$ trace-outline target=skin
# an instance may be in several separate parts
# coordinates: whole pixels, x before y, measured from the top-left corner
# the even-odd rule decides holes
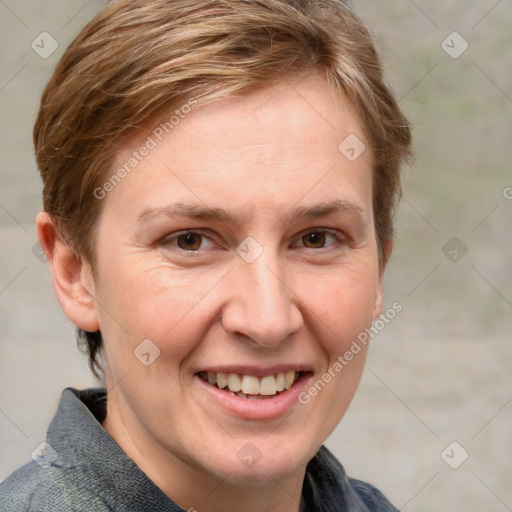
[[[308,364],[311,370],[306,390],[344,354],[355,338],[381,313],[383,265],[379,265],[372,209],[372,163],[369,149],[351,163],[337,147],[352,132],[366,143],[357,114],[345,100],[331,91],[323,77],[312,75],[240,97],[223,99],[193,110],[105,197],[96,240],[97,263],[94,272],[64,244],[46,212],[37,218],[40,240],[52,265],[55,289],[62,308],[74,324],[89,331],[102,330],[109,409],[103,426],[122,448],[161,489],[184,509],[194,508],[200,511],[298,511],[306,465],[342,418],[356,390],[365,363],[365,348],[305,406],[296,402],[287,414],[269,419],[245,419],[220,409],[198,382],[197,371],[218,364],[268,365],[281,363]],[[175,202],[226,209],[237,221],[190,218],[160,211]],[[350,207],[315,218],[292,219],[289,214],[296,207],[306,208],[337,201]],[[141,132],[123,142],[112,169],[120,168],[148,135]],[[161,350],[153,363],[146,367],[134,355],[134,348],[148,338]],[[235,250],[250,235],[264,250],[253,263],[246,263]],[[260,460],[249,468],[236,455],[250,441],[261,454]],[[195,250],[186,250],[185,238],[173,235],[195,229],[204,235],[192,239]],[[317,238],[304,236],[312,230]]]

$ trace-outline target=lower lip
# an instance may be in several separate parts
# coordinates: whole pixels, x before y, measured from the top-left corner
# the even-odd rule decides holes
[[[229,413],[243,419],[252,420],[258,420],[278,418],[290,412],[296,404],[302,406],[298,400],[299,395],[312,375],[311,373],[305,373],[293,384],[291,388],[278,394],[274,398],[252,399],[241,398],[208,383],[195,374],[195,378],[200,386],[215,400],[216,404]]]

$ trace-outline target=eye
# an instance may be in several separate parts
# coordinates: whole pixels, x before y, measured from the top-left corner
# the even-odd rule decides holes
[[[340,237],[333,233],[326,231],[317,230],[319,231],[311,231],[305,234],[301,238],[302,243],[305,247],[313,249],[319,249],[330,246],[336,243],[342,241]]]
[[[184,232],[178,233],[168,236],[162,241],[162,245],[180,249],[189,252],[196,252],[200,249],[204,249],[213,245],[213,242],[207,237],[201,233],[193,231],[186,231]]]

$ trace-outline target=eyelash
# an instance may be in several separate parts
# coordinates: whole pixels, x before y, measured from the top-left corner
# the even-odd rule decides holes
[[[181,236],[189,234],[197,235],[214,243],[209,236],[200,230],[184,230],[165,237],[159,244],[165,247],[171,247],[175,250],[179,250],[181,252],[189,254],[200,253],[204,251],[200,249],[192,250],[183,249],[174,244]],[[308,235],[315,233],[316,234],[323,234],[334,238],[334,242],[319,248],[311,248],[304,246],[302,248],[316,250],[327,249],[337,243],[343,245],[347,243],[346,237],[339,233],[334,232],[330,230],[322,229],[311,229],[301,234],[297,240],[299,241]]]

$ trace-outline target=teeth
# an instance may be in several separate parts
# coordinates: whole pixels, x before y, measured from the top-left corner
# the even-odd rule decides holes
[[[258,377],[248,375],[244,375],[242,379],[242,389],[243,393],[248,394],[255,395],[260,394],[260,385]],[[274,394],[276,393],[271,393]]]
[[[220,372],[216,374],[217,386],[221,389],[225,388],[228,384],[228,378],[226,373],[224,373]],[[208,372],[208,381],[210,380],[209,376],[211,372]]]
[[[283,391],[285,387],[285,380],[284,373],[282,372],[276,375],[276,391]]]
[[[242,381],[239,375],[234,373],[230,373],[229,375],[228,373],[228,386],[230,390],[236,393],[237,392],[241,391],[242,387]]]
[[[276,381],[274,376],[272,375],[261,378],[260,383],[260,388],[259,393],[262,395],[275,395],[277,390],[276,389]]]
[[[221,389],[227,388],[232,394],[244,398],[253,399],[258,396],[273,396],[280,392],[290,389],[300,374],[293,370],[285,372],[281,372],[275,375],[268,375],[260,378],[250,375],[241,375],[234,373],[229,373],[220,372],[216,373],[208,372],[203,372],[200,376],[210,384],[215,385]]]
[[[284,377],[285,385],[284,383],[285,389],[288,389],[293,385],[295,377],[295,371],[287,371],[286,373],[285,371]]]

